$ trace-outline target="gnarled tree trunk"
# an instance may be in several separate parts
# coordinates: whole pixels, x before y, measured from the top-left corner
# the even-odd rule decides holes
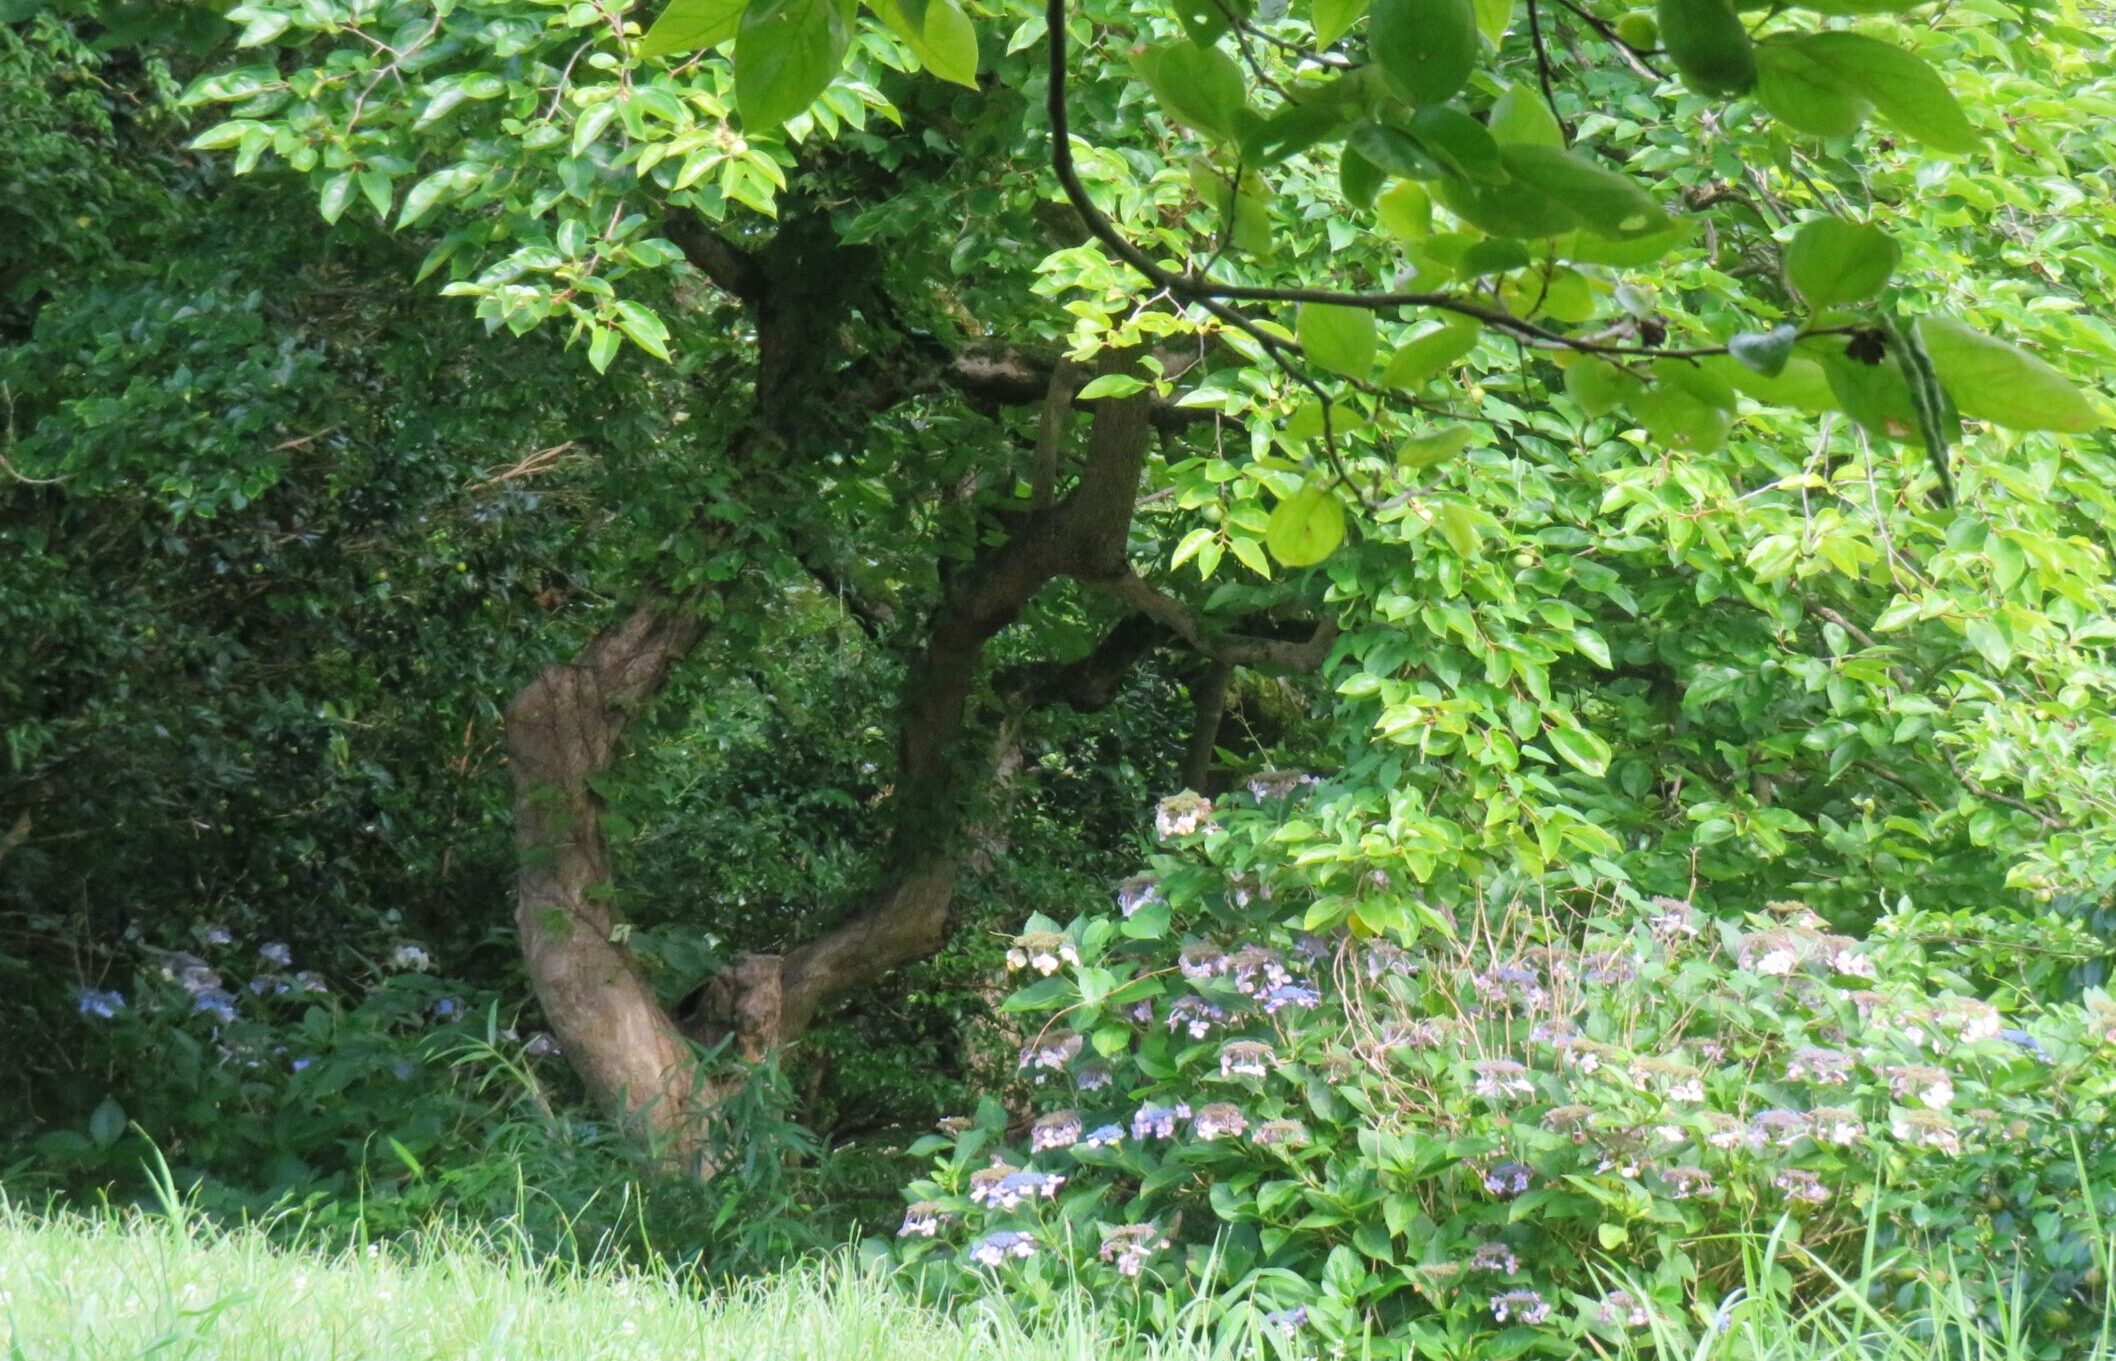
[[[672,667],[699,639],[703,624],[679,602],[641,604],[627,619],[596,637],[575,661],[548,667],[519,692],[506,711],[506,737],[514,783],[519,861],[516,920],[530,981],[564,1053],[602,1107],[624,1121],[634,1136],[675,1161],[696,1163],[705,1104],[688,1044],[613,936],[619,920],[610,898],[613,865],[595,780],[609,769],[632,713],[662,689]]]

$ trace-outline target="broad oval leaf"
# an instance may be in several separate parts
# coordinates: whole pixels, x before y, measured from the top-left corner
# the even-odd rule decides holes
[[[1509,145],[1501,149],[1501,161],[1508,174],[1573,212],[1591,230],[1603,236],[1626,238],[1650,235],[1667,225],[1667,218],[1654,198],[1628,176],[1600,165],[1576,152],[1541,145]]]
[[[1516,84],[1508,88],[1493,104],[1489,120],[1490,133],[1500,142],[1561,148],[1565,145],[1563,130],[1539,92],[1527,85]]]
[[[1411,120],[1410,131],[1427,153],[1449,173],[1476,181],[1497,182],[1505,179],[1506,171],[1502,168],[1499,145],[1484,125],[1452,105],[1437,105],[1420,110]]]
[[[1413,336],[1397,348],[1384,372],[1383,383],[1388,387],[1408,390],[1416,389],[1474,349],[1482,333],[1482,324],[1471,318],[1454,318]]]
[[[1313,361],[1332,372],[1349,377],[1364,379],[1370,371],[1378,348],[1377,328],[1372,312],[1366,309],[1340,305],[1311,303],[1300,306],[1296,322],[1296,336],[1304,353]]]
[[[957,0],[869,0],[870,8],[907,43],[924,68],[938,78],[973,89],[977,88],[978,48],[975,26]]]
[[[1369,39],[1371,56],[1390,90],[1413,105],[1421,107],[1445,102],[1464,88],[1476,64],[1480,44],[1474,0],[1375,0],[1372,6]]]
[[[746,0],[672,0],[642,37],[638,55],[647,58],[682,54],[715,47],[737,36]]]
[[[2024,350],[1944,316],[1927,315],[1915,327],[1942,385],[1962,414],[2011,429],[2081,432],[2100,428],[2105,422],[2063,372]]]
[[[776,129],[807,110],[837,76],[851,39],[850,15],[839,0],[751,0],[741,19],[734,52],[736,103],[747,126],[754,130]]]
[[[1473,433],[1469,427],[1459,425],[1407,438],[1397,451],[1396,460],[1400,467],[1415,470],[1421,470],[1456,457],[1466,449]]]
[[[1354,23],[1367,12],[1368,0],[1315,0],[1311,13],[1311,20],[1319,49],[1326,49],[1351,28]]]
[[[1962,154],[1974,151],[1982,140],[1939,74],[1919,56],[1857,32],[1832,31],[1808,35],[1792,44],[1802,54],[1835,76],[1841,88],[1871,103],[1882,118],[1904,134],[1941,153]]]
[[[1732,96],[1746,93],[1755,83],[1757,74],[1753,44],[1741,20],[1727,0],[1658,0],[1656,15],[1662,46],[1690,89],[1706,95]]]
[[[1324,561],[1342,542],[1345,534],[1345,513],[1341,502],[1329,487],[1310,483],[1277,504],[1266,523],[1265,541],[1273,557],[1287,567],[1300,568]]]
[[[1134,66],[1158,99],[1163,113],[1216,140],[1238,140],[1237,116],[1246,106],[1246,87],[1240,68],[1221,50],[1185,40],[1143,48],[1133,54]]]
[[[1795,328],[1789,325],[1781,325],[1766,333],[1744,333],[1734,336],[1728,343],[1729,353],[1744,367],[1767,378],[1776,378],[1782,374],[1790,358],[1797,335]]]
[[[1567,726],[1553,726],[1546,735],[1556,753],[1569,763],[1588,775],[1599,777],[1605,774],[1613,752],[1608,743],[1594,734],[1582,728]]]
[[[1885,286],[1900,260],[1900,248],[1888,233],[1870,224],[1857,224],[1827,217],[1810,220],[1799,228],[1784,255],[1788,280],[1813,309],[1820,310],[1873,297]]]
[[[1758,75],[1756,97],[1773,116],[1791,128],[1816,136],[1839,136],[1853,134],[1873,111],[1873,105],[1851,88],[1829,67],[1819,62],[1791,42],[1768,41],[1756,46]]]

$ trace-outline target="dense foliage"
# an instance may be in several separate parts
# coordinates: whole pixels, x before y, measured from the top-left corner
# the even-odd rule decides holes
[[[1802,1247],[1788,1290],[1854,1277],[1900,1317],[1955,1255],[2001,1263],[1985,1311],[2102,1309],[2087,1186],[2110,1186],[2108,938],[2116,865],[2110,370],[2107,15],[2073,4],[1661,1],[1651,14],[1593,0],[1050,0],[252,0],[229,9],[0,3],[1,170],[0,391],[7,401],[0,597],[0,946],[14,1175],[81,1189],[127,1180],[150,1138],[235,1207],[388,1181],[396,1209],[493,1208],[525,1160],[577,1206],[601,1178],[682,1172],[678,1252],[750,1265],[823,1230],[814,1165],[848,1166],[838,1208],[899,1179],[888,1153],[823,1152],[788,1113],[850,1142],[987,1099],[911,1197],[911,1255],[1000,1274],[1035,1299],[1077,1276],[1158,1326],[1193,1295],[1291,1344],[1486,1356],[1610,1343],[1634,1322],[1702,1329],[1749,1270],[1747,1229]],[[1149,819],[1168,847],[1135,878]]]
[[[2003,1012],[1980,998],[1907,921],[1884,919],[1866,944],[1833,932],[1806,904],[1779,901],[1742,916],[1674,899],[1428,907],[1416,947],[1302,930],[1326,890],[1282,832],[1334,791],[1285,777],[1206,809],[1172,799],[1161,815],[1173,846],[1106,907],[1060,925],[1034,917],[1008,958],[1028,983],[1005,1004],[1032,1025],[1018,1063],[1033,1104],[1025,1123],[996,1103],[922,1148],[941,1154],[899,1229],[906,1259],[993,1273],[1046,1302],[1077,1278],[1165,1329],[1201,1291],[1218,1296],[1224,1328],[1286,1333],[1306,1349],[1380,1356],[1570,1355],[1649,1331],[1689,1352],[1738,1296],[1758,1236],[1785,1244],[1788,1292],[1827,1292],[1836,1279],[1874,1280],[1881,1302],[1912,1312],[1948,1262],[1991,1265],[1968,1286],[1991,1327],[2021,1315],[2051,1356],[2065,1355],[2106,1297],[2096,1245],[2116,1173],[2116,1003],[2097,989],[2084,1003]]]

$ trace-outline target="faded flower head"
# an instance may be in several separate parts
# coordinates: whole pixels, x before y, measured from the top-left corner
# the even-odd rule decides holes
[[[1695,938],[1701,935],[1706,919],[1692,904],[1685,900],[1662,896],[1653,898],[1650,905],[1656,910],[1649,921],[1649,928],[1653,936],[1665,945],[1683,938]]]
[[[1780,1108],[1763,1110],[1755,1116],[1751,1126],[1750,1141],[1756,1147],[1791,1147],[1810,1133],[1808,1116],[1803,1112]]]
[[[1100,1260],[1114,1264],[1120,1277],[1138,1277],[1148,1256],[1170,1245],[1170,1240],[1152,1223],[1142,1223],[1115,1227],[1104,1232],[1099,1252]]]
[[[1934,1012],[1934,1021],[1962,1044],[1971,1044],[1999,1037],[2004,1027],[2001,1015],[1995,1007],[1978,999],[1966,997],[1950,997],[1939,1003]]]
[[[1951,1075],[1944,1070],[1926,1065],[1904,1065],[1887,1069],[1892,1094],[1900,1101],[1915,1100],[1930,1109],[1943,1109],[1952,1103],[1954,1092]]]
[[[1866,1127],[1856,1111],[1842,1107],[1816,1107],[1809,1113],[1810,1133],[1818,1142],[1835,1147],[1851,1146],[1865,1137]]]
[[[1643,1303],[1627,1291],[1615,1290],[1604,1296],[1597,1307],[1596,1321],[1603,1324],[1631,1329],[1649,1327],[1652,1321],[1651,1313]]]
[[[1279,1146],[1296,1147],[1306,1145],[1310,1139],[1307,1129],[1301,1121],[1292,1119],[1278,1119],[1265,1122],[1257,1127],[1253,1135],[1254,1142],[1261,1146]]]
[[[1203,830],[1210,830],[1213,807],[1210,800],[1192,791],[1187,791],[1164,798],[1157,807],[1155,823],[1157,835],[1164,840],[1191,835]]]
[[[1195,1138],[1206,1141],[1216,1140],[1224,1136],[1238,1137],[1248,1130],[1248,1119],[1234,1103],[1219,1102],[1209,1104],[1199,1109],[1193,1123],[1192,1131]]]
[[[1057,1039],[1035,1041],[1024,1047],[1020,1055],[1018,1066],[1021,1070],[1035,1072],[1062,1069],[1080,1054],[1083,1043],[1082,1037],[1075,1032]]]
[[[222,990],[214,989],[197,993],[194,997],[193,1013],[207,1015],[221,1024],[231,1024],[237,1019],[236,1000],[232,995]]]
[[[1227,1015],[1223,1008],[1201,997],[1185,995],[1169,1007],[1166,1023],[1170,1031],[1186,1031],[1192,1039],[1206,1039],[1214,1028],[1225,1023]]]
[[[211,948],[228,946],[232,944],[234,939],[231,932],[224,926],[217,924],[204,924],[193,927],[193,935],[202,947]]]
[[[1042,1116],[1031,1125],[1030,1146],[1032,1153],[1069,1147],[1078,1142],[1083,1132],[1083,1123],[1078,1114],[1070,1110],[1058,1110]]]
[[[1262,1009],[1266,1015],[1272,1015],[1289,1006],[1304,1009],[1311,1009],[1320,1004],[1321,994],[1314,988],[1298,982],[1285,982],[1270,988],[1261,996]]]
[[[1711,1173],[1700,1167],[1684,1165],[1668,1168],[1660,1174],[1668,1186],[1670,1198],[1674,1200],[1715,1198],[1719,1193],[1719,1187]]]
[[[1112,1147],[1120,1143],[1123,1137],[1123,1129],[1115,1124],[1104,1124],[1085,1134],[1080,1141],[1082,1146],[1092,1149]]]
[[[1805,1047],[1795,1051],[1788,1063],[1786,1074],[1788,1081],[1805,1081],[1818,1085],[1841,1085],[1847,1082],[1851,1075],[1853,1063],[1849,1056],[1837,1050],[1817,1047]]]
[[[126,1005],[122,993],[114,990],[84,989],[79,996],[77,1009],[81,1015],[111,1020]]]
[[[1266,1077],[1277,1056],[1271,1046],[1260,1042],[1236,1039],[1223,1046],[1220,1053],[1220,1072],[1223,1077],[1243,1076],[1260,1078]]]
[[[1009,970],[1032,968],[1045,977],[1051,976],[1064,964],[1078,965],[1080,961],[1075,944],[1062,932],[1036,931],[1016,937],[1005,958]]]
[[[1263,1323],[1289,1336],[1304,1327],[1307,1321],[1307,1311],[1304,1306],[1296,1306],[1292,1308],[1267,1312],[1263,1316]]]
[[[398,969],[423,972],[432,968],[433,962],[428,953],[421,947],[415,944],[408,943],[397,946],[390,958],[391,966]]]
[[[1519,1259],[1511,1248],[1499,1241],[1487,1241],[1478,1245],[1469,1258],[1467,1266],[1469,1271],[1499,1274],[1511,1274],[1519,1270]]]
[[[1774,1179],[1774,1184],[1789,1201],[1810,1204],[1823,1204],[1829,1199],[1830,1193],[1816,1173],[1804,1169],[1788,1168],[1780,1171]]]
[[[1151,875],[1138,875],[1125,879],[1119,884],[1116,894],[1116,901],[1122,916],[1129,918],[1146,905],[1164,901],[1158,887],[1157,879]]]
[[[1527,1192],[1532,1182],[1533,1172],[1526,1164],[1516,1161],[1511,1161],[1498,1164],[1484,1173],[1482,1179],[1485,1190],[1494,1196],[1507,1197],[1519,1196]]]
[[[1185,978],[1194,982],[1202,982],[1225,972],[1231,964],[1228,956],[1216,946],[1208,942],[1201,942],[1184,947],[1178,955],[1178,969]]]
[[[1034,1255],[1037,1249],[1033,1238],[1025,1232],[1003,1230],[988,1234],[970,1248],[969,1257],[978,1265],[996,1267],[1009,1259],[1023,1259]]]
[[[262,961],[279,968],[287,968],[291,966],[292,958],[290,948],[284,943],[275,941],[264,944],[259,950],[259,956]]]
[[[1511,1318],[1524,1325],[1535,1326],[1547,1320],[1552,1308],[1536,1290],[1523,1288],[1506,1291],[1491,1298],[1490,1305],[1495,1321],[1504,1322]]]
[[[1897,1114],[1890,1125],[1896,1139],[1915,1147],[1933,1148],[1949,1155],[1959,1155],[1961,1151],[1960,1139],[1951,1120],[1944,1112],[1936,1110],[1906,1110]]]
[[[1246,782],[1249,793],[1259,804],[1289,797],[1304,788],[1318,784],[1316,777],[1299,771],[1279,770],[1266,770],[1253,773]]]
[[[1744,936],[1737,947],[1737,960],[1740,967],[1765,976],[1785,976],[1795,972],[1801,961],[1801,948],[1795,937],[1784,931],[1766,931]]]
[[[1476,1076],[1472,1086],[1473,1093],[1488,1100],[1498,1101],[1530,1097],[1535,1094],[1535,1086],[1525,1065],[1509,1059],[1478,1060],[1470,1065]]]
[[[946,1214],[938,1203],[931,1201],[919,1201],[908,1207],[898,1232],[897,1237],[935,1237],[943,1221],[953,1217]]]
[[[1093,1061],[1082,1065],[1076,1070],[1075,1077],[1076,1088],[1083,1092],[1089,1092],[1108,1087],[1113,1082],[1113,1074],[1107,1064],[1097,1061]]]
[[[1163,1106],[1149,1103],[1142,1104],[1133,1117],[1131,1129],[1134,1138],[1143,1139],[1150,1137],[1171,1138],[1179,1121],[1190,1117],[1191,1111],[1187,1104],[1179,1103],[1172,1106]]]

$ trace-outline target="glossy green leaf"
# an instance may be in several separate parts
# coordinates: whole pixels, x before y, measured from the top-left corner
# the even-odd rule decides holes
[[[1477,62],[1481,42],[1473,0],[1374,0],[1370,10],[1369,47],[1371,56],[1389,90],[1413,105],[1421,107],[1445,102],[1464,89]]]
[[[1785,251],[1785,267],[1788,280],[1813,309],[1821,310],[1873,297],[1886,285],[1900,261],[1900,248],[1888,233],[1870,224],[1856,224],[1825,216],[1802,224]]]
[[[1383,384],[1391,388],[1414,390],[1472,351],[1482,334],[1482,324],[1471,318],[1453,318],[1415,334],[1396,348],[1384,372]]]
[[[1464,178],[1497,183],[1507,175],[1501,164],[1499,145],[1485,126],[1453,105],[1436,105],[1418,111],[1411,120],[1410,131],[1424,150],[1448,173]]]
[[[1315,0],[1311,13],[1318,48],[1327,48],[1341,37],[1367,12],[1368,0]]]
[[[958,0],[868,0],[873,11],[907,43],[927,71],[941,79],[973,89],[978,88],[977,78],[979,59],[977,36],[974,25]]]
[[[1309,303],[1300,306],[1296,323],[1296,335],[1303,351],[1311,360],[1334,373],[1355,378],[1365,378],[1371,370],[1378,347],[1378,333],[1373,313],[1368,309],[1332,304]]]
[[[736,102],[747,127],[771,131],[807,111],[838,74],[851,37],[850,15],[839,0],[753,0],[742,15],[734,51]]]
[[[1300,568],[1324,561],[1343,542],[1346,526],[1343,504],[1329,487],[1312,483],[1283,500],[1274,508],[1266,524],[1265,541],[1273,557],[1286,567]]]
[[[1745,367],[1767,378],[1776,378],[1783,372],[1790,358],[1797,335],[1796,329],[1789,325],[1782,325],[1764,333],[1741,333],[1729,339],[1728,348],[1733,357]]]
[[[1546,735],[1554,751],[1567,762],[1586,774],[1597,777],[1605,774],[1613,752],[1608,743],[1594,734],[1578,727],[1558,725],[1551,728]]]
[[[1489,117],[1490,134],[1501,143],[1536,145],[1562,149],[1565,143],[1563,131],[1539,91],[1529,84],[1516,84],[1508,87],[1493,104]]]
[[[1821,137],[1853,134],[1873,111],[1873,106],[1830,67],[1814,59],[1793,42],[1768,40],[1755,48],[1758,71],[1756,97],[1776,118],[1797,130]]]
[[[1941,383],[1963,415],[2013,429],[2082,432],[2100,428],[2105,422],[2061,371],[2024,350],[1944,316],[1930,315],[1919,320],[1915,327]]]
[[[1581,153],[1547,146],[1514,144],[1502,148],[1501,159],[1507,174],[1570,210],[1591,230],[1606,236],[1622,238],[1648,235],[1664,228],[1668,221],[1657,200],[1629,176],[1598,164]]]
[[[711,48],[736,37],[747,0],[671,0],[642,37],[639,52],[642,57],[678,55]]]
[[[1919,56],[1864,34],[1833,31],[1809,35],[1793,42],[1798,52],[1831,73],[1842,89],[1872,104],[1882,119],[1904,134],[1941,153],[1964,154],[1974,151],[1982,141],[1939,74]]]
[[[1246,86],[1236,62],[1219,49],[1185,41],[1144,48],[1134,54],[1133,63],[1168,115],[1213,139],[1233,141],[1238,138],[1237,115],[1246,105]]]
[[[1408,438],[1398,448],[1396,458],[1397,465],[1414,471],[1431,467],[1460,455],[1467,447],[1473,433],[1469,427],[1460,425]]]

